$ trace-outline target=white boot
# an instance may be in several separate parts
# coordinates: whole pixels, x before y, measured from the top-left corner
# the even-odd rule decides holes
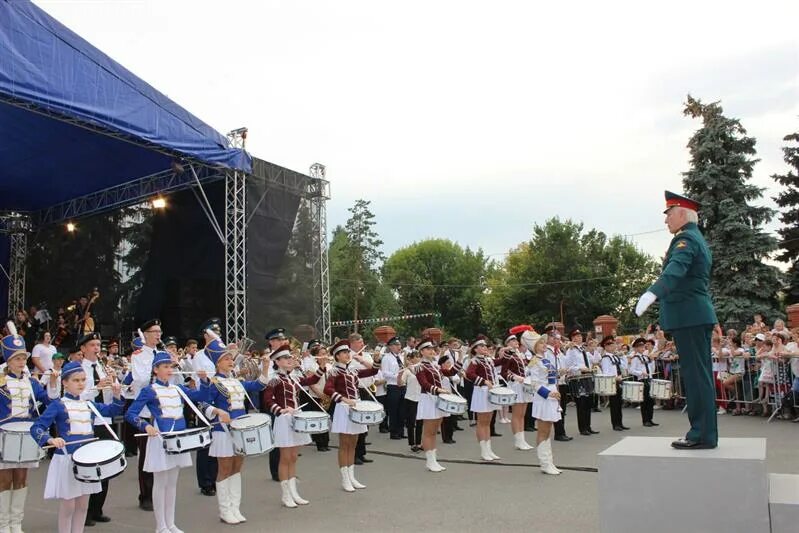
[[[216,483],[216,487],[219,510],[219,516],[221,521],[227,524],[238,524],[239,520],[231,512],[231,498],[229,490],[230,482],[230,477]]]
[[[515,449],[526,451],[534,448],[526,442],[524,432],[519,432],[514,435],[515,445]]]
[[[22,523],[24,516],[24,509],[27,492],[27,487],[11,491],[9,521],[9,528],[11,533],[23,533],[22,528]]]
[[[298,506],[293,499],[292,496],[289,485],[289,481],[284,480],[280,482],[282,493],[282,503],[285,507],[290,508],[295,508]]]
[[[437,463],[435,459],[435,453],[433,450],[429,450],[425,451],[426,461],[426,466],[429,471],[434,472],[440,472],[444,470]]]
[[[441,471],[445,471],[446,469],[446,467],[445,467],[439,463],[438,464],[437,457],[437,450],[434,449],[433,452],[433,459],[434,463],[437,467],[441,469]]]
[[[350,479],[349,474],[349,468],[345,466],[340,468],[342,483],[342,488],[347,492],[354,492],[355,490]]]
[[[493,451],[491,447],[491,441],[490,438],[487,442],[487,449],[488,453],[494,461],[495,460],[499,460],[501,458],[500,457],[496,455]]]
[[[354,476],[354,465],[350,465],[348,468],[348,473],[350,481],[352,485],[355,489],[365,489],[367,486],[359,482]]]
[[[11,511],[11,490],[0,492],[0,533],[9,533],[10,529]]]
[[[551,475],[559,475],[561,472],[555,466],[552,461],[551,446],[551,441],[545,440],[538,445],[537,453],[540,463],[540,468],[543,473]]]
[[[231,503],[230,507],[231,513],[239,522],[239,523],[246,522],[246,518],[240,513],[241,496],[242,498],[241,488],[242,480],[240,472],[230,477],[230,482],[229,486]]]
[[[289,487],[291,496],[295,503],[299,505],[306,505],[310,502],[300,496],[298,492],[297,485],[297,477],[289,479]]]
[[[485,461],[492,461],[494,460],[493,456],[489,453],[488,449],[488,445],[489,441],[479,441],[481,452],[481,459]]]

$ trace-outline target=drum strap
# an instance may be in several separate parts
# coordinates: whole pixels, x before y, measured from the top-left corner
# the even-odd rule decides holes
[[[187,396],[180,386],[175,386],[179,394],[187,405],[188,405],[197,416],[206,426],[211,427],[210,423],[205,417],[197,408],[193,402]]]
[[[114,431],[106,421],[104,416],[100,414],[94,405],[92,401],[87,400],[87,404],[89,408],[95,415],[95,416],[99,417],[103,424],[115,440],[119,441],[120,440]]]

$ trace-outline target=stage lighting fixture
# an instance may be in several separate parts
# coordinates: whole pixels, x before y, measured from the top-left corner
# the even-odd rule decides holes
[[[159,198],[155,198],[152,202],[152,207],[155,209],[164,209],[166,206],[166,202],[165,198],[161,197],[157,197]]]
[[[76,230],[76,226],[74,223],[70,222],[69,221],[66,225],[66,227],[67,231],[71,233],[75,231]]]

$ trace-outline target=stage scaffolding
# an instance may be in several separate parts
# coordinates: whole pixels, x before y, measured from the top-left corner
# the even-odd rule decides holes
[[[247,333],[247,254],[246,231],[250,215],[262,201],[270,202],[270,192],[279,191],[295,195],[310,205],[314,262],[313,294],[315,326],[318,335],[328,340],[330,336],[330,309],[327,252],[326,203],[330,198],[330,188],[322,165],[315,164],[308,176],[253,157],[252,173],[204,164],[197,160],[182,158],[174,161],[170,168],[156,174],[132,180],[122,185],[89,194],[34,212],[0,211],[0,232],[9,234],[10,260],[2,275],[7,276],[9,284],[8,305],[9,314],[25,304],[25,260],[27,253],[27,238],[30,233],[45,225],[71,222],[94,215],[149,201],[155,197],[193,188],[199,195],[204,197],[203,184],[221,180],[225,182],[224,228],[220,228],[210,215],[209,222],[221,236],[225,252],[224,262],[225,314],[227,339],[242,339]],[[266,190],[262,198],[248,200],[246,182],[251,179],[266,181]]]

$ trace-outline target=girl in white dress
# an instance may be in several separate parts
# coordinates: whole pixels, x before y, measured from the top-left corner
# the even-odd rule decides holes
[[[558,372],[554,365],[544,356],[548,336],[544,335],[536,341],[533,347],[534,355],[529,364],[527,372],[535,389],[532,406],[532,415],[537,421],[537,453],[540,463],[541,471],[546,474],[555,475],[562,473],[555,466],[551,447],[552,437],[552,425],[561,419],[560,395],[558,391]]]

